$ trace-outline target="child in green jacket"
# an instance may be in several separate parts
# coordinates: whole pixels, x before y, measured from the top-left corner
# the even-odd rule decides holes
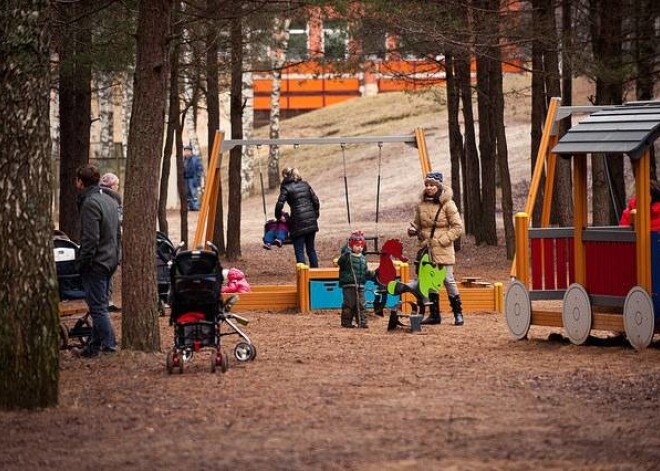
[[[361,328],[369,328],[365,308],[365,284],[367,279],[375,276],[374,271],[369,270],[366,258],[363,253],[366,243],[364,236],[360,230],[351,234],[347,247],[342,248],[342,253],[338,260],[339,272],[339,285],[342,289],[343,299],[341,315],[341,326],[347,328],[354,328],[353,319],[357,319],[357,326]]]

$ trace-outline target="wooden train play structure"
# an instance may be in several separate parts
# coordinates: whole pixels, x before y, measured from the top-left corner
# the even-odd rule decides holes
[[[380,150],[385,143],[402,143],[414,146],[418,151],[419,162],[423,176],[431,170],[431,166],[423,128],[416,128],[412,134],[399,136],[334,137],[318,138],[224,140],[222,131],[216,132],[211,157],[211,162],[206,185],[207,189],[204,193],[192,246],[198,246],[205,240],[211,240],[215,225],[214,217],[216,209],[221,181],[218,162],[220,153],[228,151],[236,146],[253,146],[276,145],[280,146],[323,145],[341,145],[343,158],[343,148],[350,144],[377,144]],[[285,285],[253,285],[251,292],[241,294],[238,302],[231,309],[236,312],[257,310],[274,311],[296,311],[304,314],[327,309],[339,309],[341,305],[341,290],[338,285],[338,268],[311,268],[299,263],[296,267],[296,277],[295,284]],[[461,293],[464,312],[487,311],[502,312],[503,287],[502,283],[475,283],[473,279],[467,279],[464,284],[466,288]],[[409,263],[395,262],[396,280],[404,283],[411,280]],[[387,307],[399,302],[399,297],[389,295]],[[413,301],[413,295],[406,293],[401,295],[403,301]],[[367,302],[373,295],[373,286],[367,286]],[[404,312],[409,312],[409,303],[403,303],[402,308]],[[379,251],[376,238],[375,253]],[[446,294],[440,294],[446,298]]]
[[[586,342],[592,330],[624,332],[631,345],[639,350],[649,346],[660,325],[660,232],[650,231],[650,185],[651,149],[660,132],[660,102],[636,102],[618,106],[596,107],[559,107],[559,98],[552,98],[531,183],[525,212],[516,215],[516,258],[512,271],[513,280],[506,291],[504,309],[507,326],[516,339],[526,338],[531,325],[562,327],[572,343],[578,345]],[[589,154],[613,154],[630,157],[634,171],[637,206],[634,228],[615,226],[599,227],[589,226],[587,158]],[[573,227],[550,227],[550,214],[557,157],[570,159],[572,163],[573,189]],[[543,170],[546,175],[540,227],[532,229],[530,222]],[[590,113],[559,140],[556,127],[559,120],[574,113]],[[561,310],[553,309],[560,300]]]

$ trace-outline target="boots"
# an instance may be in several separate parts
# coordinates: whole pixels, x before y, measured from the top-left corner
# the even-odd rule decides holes
[[[353,328],[354,326],[352,322],[353,318],[353,313],[351,309],[349,308],[343,307],[341,313],[341,327],[348,328]]]
[[[459,295],[453,296],[448,296],[453,313],[455,321],[453,325],[460,326],[464,325],[464,320],[462,310],[462,303]]]
[[[430,311],[429,316],[422,320],[421,324],[426,325],[434,325],[441,324],[441,316],[439,306],[439,299],[438,295],[434,293],[429,293],[429,299],[431,303],[427,305]]]

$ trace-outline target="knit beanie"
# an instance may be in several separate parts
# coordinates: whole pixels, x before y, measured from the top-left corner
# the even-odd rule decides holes
[[[354,248],[352,247],[357,246],[359,245],[363,247],[366,245],[366,241],[364,235],[362,231],[356,231],[351,234],[351,235],[348,242],[349,247]]]
[[[438,172],[431,172],[427,173],[424,179],[424,184],[430,184],[434,185],[440,189],[442,189],[443,185],[442,183],[443,181],[443,177],[442,173]]]

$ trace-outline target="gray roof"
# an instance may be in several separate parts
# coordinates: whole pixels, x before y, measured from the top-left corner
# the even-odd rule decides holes
[[[628,155],[634,159],[640,158],[644,150],[652,144],[660,134],[660,101],[633,102],[622,105],[609,107],[592,114],[573,127],[559,141],[552,152],[556,154],[622,153]]]

